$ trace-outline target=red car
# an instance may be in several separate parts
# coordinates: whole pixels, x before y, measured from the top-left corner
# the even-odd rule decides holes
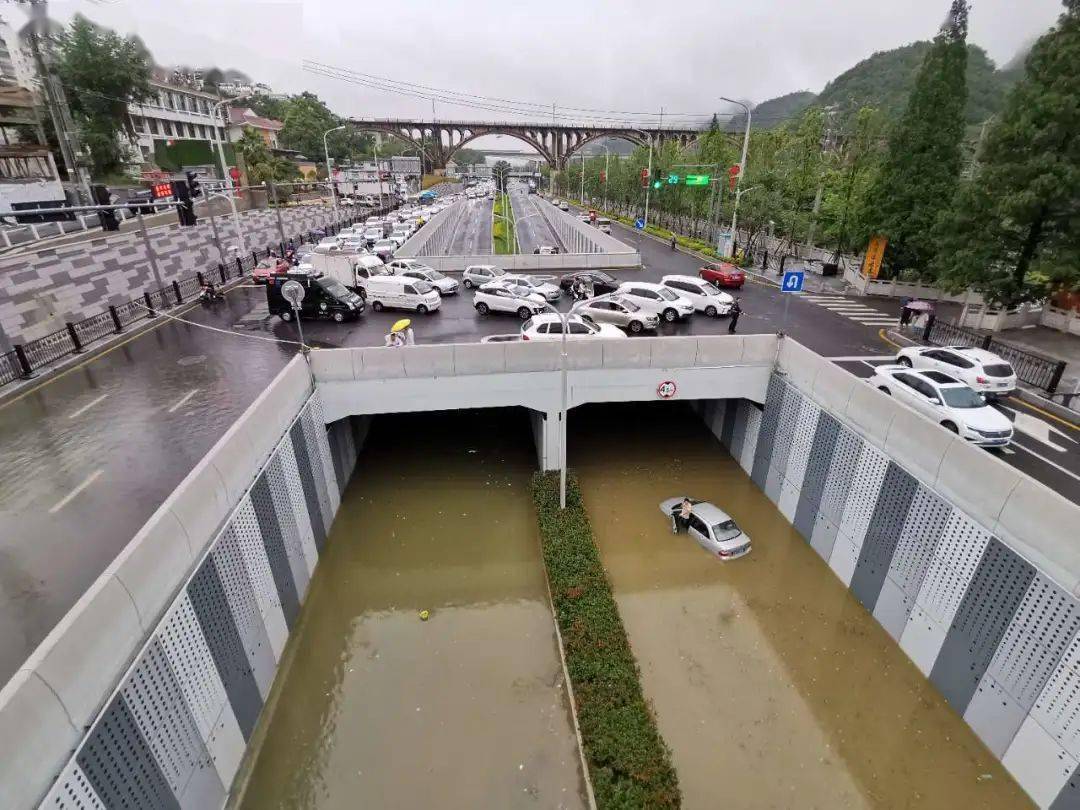
[[[288,262],[281,258],[275,257],[270,257],[259,262],[253,270],[252,275],[252,281],[257,284],[262,283],[266,284],[270,282],[274,276],[284,275],[288,273],[290,266]]]
[[[745,272],[740,268],[727,262],[710,263],[699,268],[699,277],[720,287],[740,289],[745,281]]]

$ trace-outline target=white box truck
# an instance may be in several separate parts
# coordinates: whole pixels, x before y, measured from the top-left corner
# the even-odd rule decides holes
[[[378,256],[370,254],[344,253],[311,253],[310,258],[313,271],[334,279],[360,294],[362,297],[366,297],[366,281],[373,276],[386,276],[393,275],[393,271],[385,265]]]

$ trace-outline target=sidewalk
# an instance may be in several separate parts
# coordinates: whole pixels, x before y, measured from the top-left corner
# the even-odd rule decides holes
[[[1043,326],[1032,326],[1021,328],[1004,330],[994,334],[995,339],[1056,359],[1067,361],[1067,366],[1058,387],[1058,392],[1064,394],[1080,391],[1080,337]],[[1080,409],[1080,397],[1075,397],[1072,404],[1073,409]]]

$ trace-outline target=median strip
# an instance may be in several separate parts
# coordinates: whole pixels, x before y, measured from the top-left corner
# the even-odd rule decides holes
[[[608,581],[601,562],[575,476],[567,477],[567,509],[559,510],[558,473],[536,473],[532,483],[544,561],[574,697],[577,720],[598,808],[675,808],[681,806],[681,796],[671,754],[656,725],[655,719],[642,691],[639,672]]]

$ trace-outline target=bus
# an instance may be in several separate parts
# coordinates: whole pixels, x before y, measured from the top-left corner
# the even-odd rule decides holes
[[[2,145],[0,149],[0,220],[24,223],[50,221],[72,218],[70,214],[31,214],[34,208],[53,208],[67,205],[66,195],[52,155],[48,148],[37,145]]]

